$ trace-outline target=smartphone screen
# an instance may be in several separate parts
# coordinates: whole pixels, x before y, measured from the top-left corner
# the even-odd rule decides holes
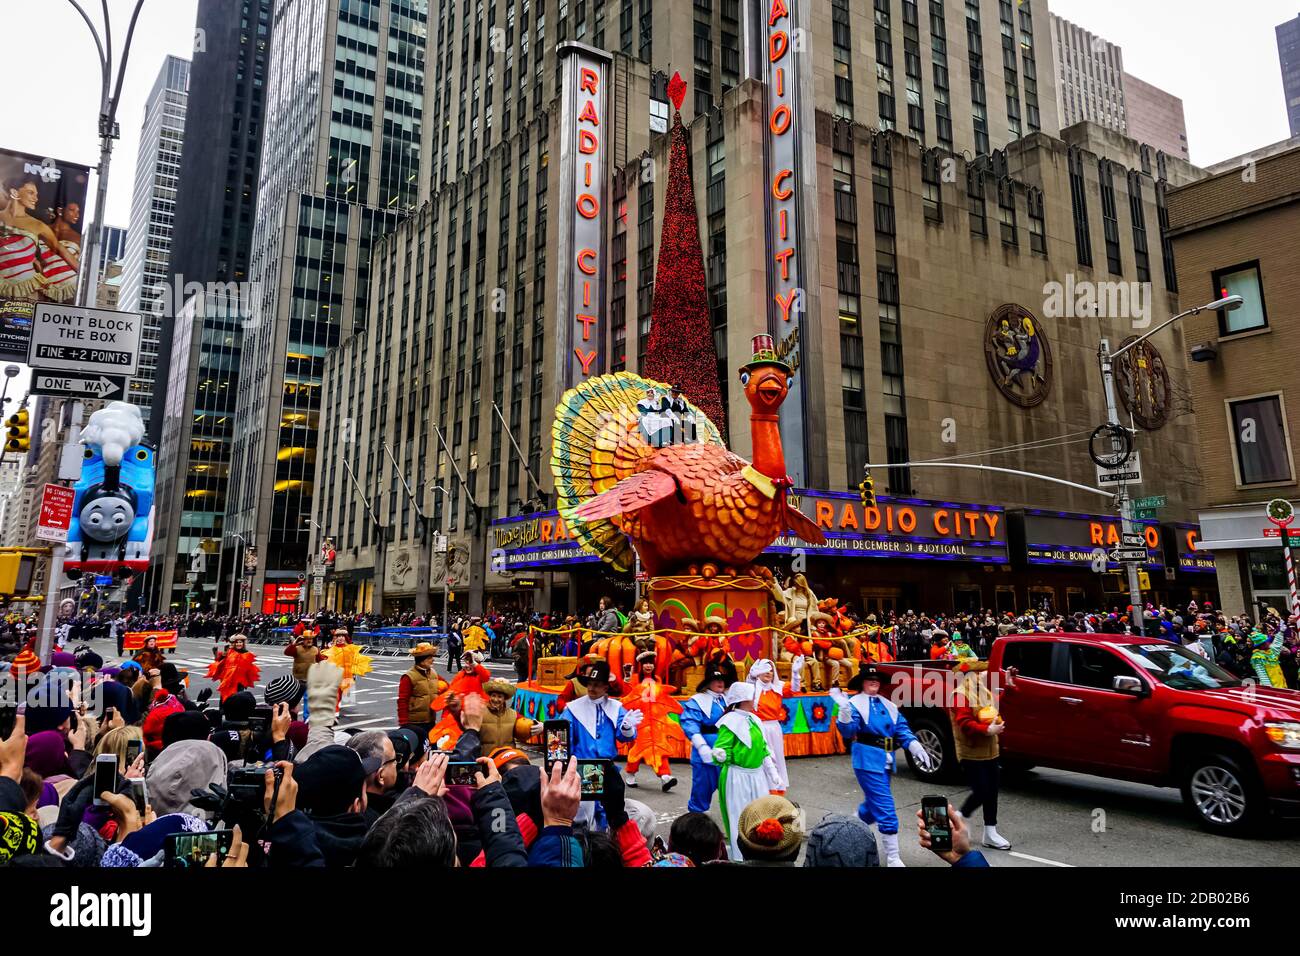
[[[168,836],[164,841],[165,866],[183,868],[204,866],[209,856],[215,852],[218,856],[218,862],[222,861],[229,850],[233,836],[233,830],[218,830],[198,833],[181,833]]]
[[[581,800],[599,800],[603,798],[605,786],[605,776],[609,761],[603,760],[583,760],[578,762],[578,770],[581,787]]]
[[[94,805],[102,806],[106,803],[99,797],[103,792],[115,793],[117,789],[118,769],[118,758],[112,754],[102,754],[95,760],[93,789],[94,793],[93,801]]]
[[[445,782],[450,786],[468,786],[472,787],[476,785],[475,774],[481,769],[476,761],[452,761],[447,764]]]
[[[563,720],[544,722],[545,760],[545,770],[549,774],[554,763],[558,763],[565,766],[572,755],[570,743],[570,726],[568,722]]]
[[[953,849],[951,823],[949,818],[947,798],[942,796],[924,796],[922,802],[922,810],[924,825],[930,836],[932,850],[943,852]]]
[[[133,739],[127,741],[125,753],[125,758],[126,766],[129,768],[141,754],[143,747],[143,740]]]
[[[0,706],[0,740],[6,740],[12,733],[15,725],[17,713],[17,707],[11,704],[9,705]]]

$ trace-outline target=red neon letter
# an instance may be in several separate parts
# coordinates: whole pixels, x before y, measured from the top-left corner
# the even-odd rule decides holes
[[[598,201],[594,195],[588,193],[584,193],[578,196],[576,204],[577,210],[579,214],[588,219],[594,219],[599,213],[599,205]]]
[[[597,272],[594,262],[588,267],[589,260],[595,260],[596,254],[595,250],[587,248],[579,251],[577,255],[577,266],[584,274],[593,275]]]
[[[793,171],[787,168],[779,171],[774,178],[772,188],[772,194],[775,199],[780,200],[785,200],[790,198],[793,194],[793,190],[790,186],[782,190],[781,185],[783,181],[793,176]]]
[[[580,72],[580,90],[594,95],[598,95],[598,75],[595,71],[588,68],[582,68]]]
[[[584,354],[579,349],[575,348],[574,352],[581,364],[583,375],[589,374],[590,367],[597,353],[594,349],[588,353]]]
[[[781,17],[789,17],[789,12],[784,0],[773,0],[769,18],[769,26],[774,26]]]
[[[782,104],[775,109],[771,116],[770,123],[771,131],[776,135],[781,135],[788,131],[791,123],[791,111],[788,105]]]
[[[579,130],[579,152],[585,154],[595,154],[598,149],[598,139],[593,133],[587,130]]]
[[[578,122],[588,121],[593,125],[599,126],[600,122],[595,110],[595,100],[588,100],[582,111],[578,117]]]

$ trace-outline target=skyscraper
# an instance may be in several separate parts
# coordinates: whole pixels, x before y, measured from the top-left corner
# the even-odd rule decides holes
[[[393,229],[425,193],[420,162],[429,13],[427,0],[282,0],[276,5],[267,82],[266,120],[249,275],[259,291],[258,315],[244,327],[225,546],[243,551],[244,543],[259,550],[253,609],[296,593],[297,576],[305,567],[315,468],[321,380],[326,353],[367,319],[372,239]]]
[[[178,189],[175,233],[171,253],[173,292],[161,342],[151,433],[160,443],[157,492],[159,504],[149,588],[151,603],[158,608],[211,610],[223,604],[229,592],[222,582],[233,570],[216,550],[223,536],[240,359],[240,339],[253,295],[248,279],[264,117],[263,106],[274,0],[200,0],[196,22],[196,55],[190,77],[190,115]],[[192,553],[204,547],[210,550],[201,561],[192,560]],[[194,581],[186,580],[192,565],[202,565]]]
[[[1276,30],[1285,101],[1291,136],[1300,136],[1300,14],[1295,19],[1279,24]]]
[[[1062,128],[1089,121],[1121,133],[1180,159],[1190,158],[1181,99],[1126,72],[1120,47],[1056,15],[1051,15],[1051,33],[1056,72],[1056,93]]]
[[[153,396],[163,318],[157,287],[172,288],[169,265],[188,96],[190,61],[169,55],[162,65],[146,103],[137,163],[119,303],[120,310],[145,314],[138,371],[130,383],[129,400],[140,407],[148,422]]]

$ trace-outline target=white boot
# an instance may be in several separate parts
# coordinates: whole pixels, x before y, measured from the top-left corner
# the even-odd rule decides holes
[[[983,846],[1000,850],[1009,850],[1012,844],[998,833],[995,825],[985,825],[983,832]]]
[[[624,774],[625,785],[629,788],[635,788],[638,786],[637,781],[635,776],[630,774]]]
[[[882,833],[880,836],[881,843],[884,850],[886,858],[886,866],[891,867],[905,867],[906,865],[901,859],[899,852],[899,841],[898,834],[886,834]]]

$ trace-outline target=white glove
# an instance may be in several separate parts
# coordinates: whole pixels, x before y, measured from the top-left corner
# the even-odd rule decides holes
[[[640,711],[628,711],[625,715],[621,728],[624,735],[632,734],[644,719],[644,714]]]
[[[932,769],[931,761],[929,755],[920,742],[915,740],[908,744],[907,750],[912,756],[921,770],[928,771]]]
[[[713,755],[714,751],[703,741],[695,747],[703,763],[710,765],[713,764]]]
[[[717,764],[725,764],[728,756],[727,751],[721,748],[714,748],[711,752],[712,759],[710,762]]]
[[[1001,734],[1005,728],[1005,724],[1001,722],[995,722],[990,724],[986,730],[986,733],[990,736],[996,736]]]
[[[311,718],[310,722],[315,724],[319,721],[327,726],[333,723],[339,688],[344,675],[343,669],[327,661],[312,663],[308,670],[306,694]]]
[[[791,664],[791,671],[792,677],[801,673],[805,666],[805,661],[802,655],[794,658]]]

